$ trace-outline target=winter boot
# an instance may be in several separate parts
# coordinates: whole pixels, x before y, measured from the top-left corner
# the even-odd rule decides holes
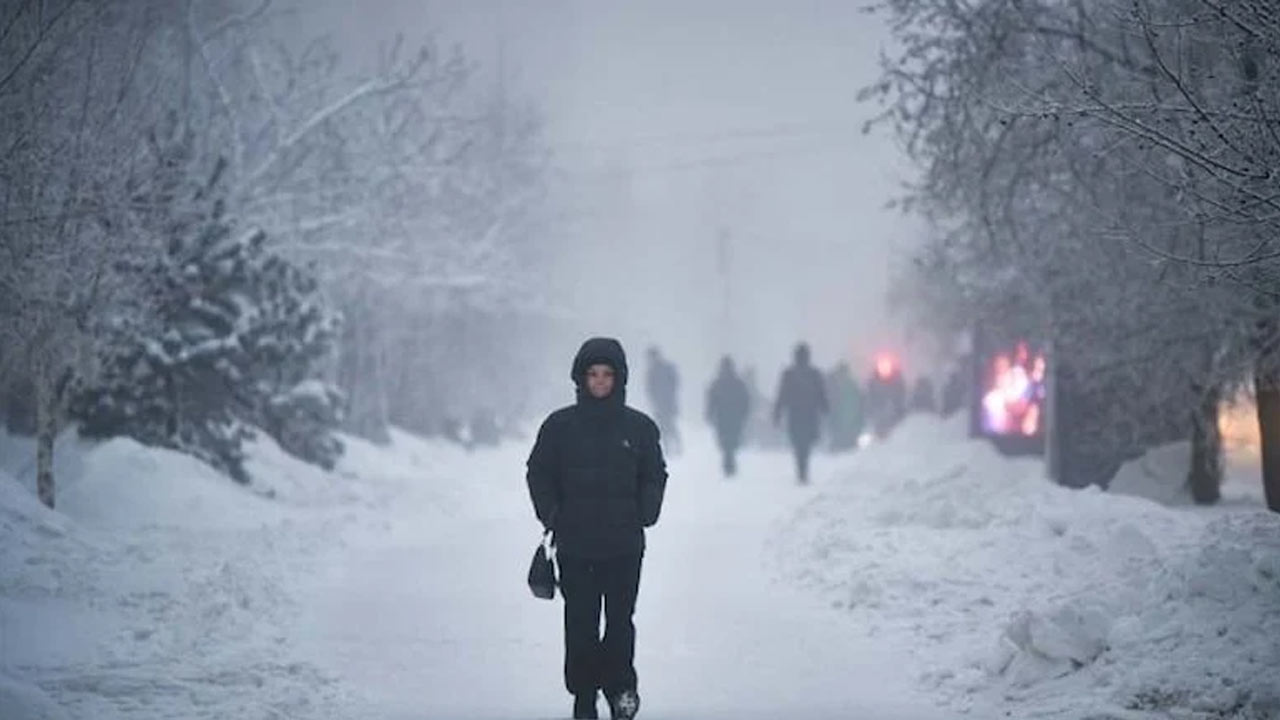
[[[596,695],[593,691],[592,693],[575,695],[573,710],[573,716],[574,720],[595,720],[599,717],[596,705]]]
[[[640,705],[640,699],[635,690],[624,690],[608,698],[612,720],[631,720],[638,712]]]

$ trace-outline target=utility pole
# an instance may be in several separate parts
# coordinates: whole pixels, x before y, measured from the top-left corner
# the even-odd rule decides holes
[[[732,348],[735,337],[732,326],[732,238],[729,230],[722,226],[718,231],[716,248],[717,256],[717,272],[720,278],[721,294],[720,329],[721,345],[727,352]]]

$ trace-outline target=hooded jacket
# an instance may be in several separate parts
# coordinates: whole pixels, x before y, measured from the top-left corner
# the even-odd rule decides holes
[[[801,344],[794,350],[794,364],[785,370],[781,380],[773,414],[775,422],[786,416],[789,434],[794,445],[811,445],[820,434],[821,416],[829,412],[823,378],[816,368],[810,364],[810,353],[807,345]]]
[[[709,388],[707,395],[707,419],[715,428],[722,447],[729,448],[736,448],[740,442],[750,410],[750,395],[746,383],[736,374],[730,361],[726,358],[721,364],[720,373]]]
[[[644,528],[657,523],[668,478],[656,424],[646,415],[625,405],[628,368],[622,345],[611,338],[593,338],[585,342],[574,359],[571,372],[577,395],[576,404],[554,411],[542,424],[527,464],[527,482],[536,515],[545,527],[554,531],[557,551],[569,557],[604,558],[644,553]],[[604,399],[593,398],[585,386],[586,369],[595,364],[607,364],[616,370],[614,393]]]

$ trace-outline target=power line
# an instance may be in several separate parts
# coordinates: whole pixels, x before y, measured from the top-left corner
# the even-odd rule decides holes
[[[707,145],[717,142],[747,139],[800,139],[820,137],[838,137],[862,133],[860,125],[855,124],[825,127],[789,123],[771,126],[700,132],[642,134],[621,138],[605,143],[595,143],[579,141],[548,142],[548,148],[558,152],[602,152],[651,146],[655,144],[681,147],[691,144]]]
[[[797,157],[822,153],[835,153],[849,148],[837,145],[824,144],[782,149],[776,148],[670,162],[630,164],[619,166],[574,170],[563,167],[558,168],[559,179],[580,180],[593,180],[609,176],[623,177],[635,175],[679,172],[729,167],[782,158]]]

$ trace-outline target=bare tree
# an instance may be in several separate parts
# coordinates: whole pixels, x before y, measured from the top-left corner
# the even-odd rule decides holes
[[[94,332],[110,310],[113,296],[125,289],[112,270],[114,262],[137,249],[138,239],[131,234],[129,193],[142,145],[137,129],[153,121],[151,100],[164,84],[163,64],[151,64],[150,46],[159,41],[160,20],[153,7],[120,2],[21,3],[4,21],[0,47],[0,105],[5,133],[0,139],[0,183],[5,189],[0,214],[0,244],[5,250],[0,279],[6,298],[3,328],[7,350],[0,380],[29,383],[34,391],[37,435],[37,481],[39,497],[47,505],[54,506],[53,445],[73,382],[92,370]]]
[[[984,2],[961,4],[930,0],[891,0],[878,6],[892,16],[903,50],[885,62],[884,80],[866,94],[887,101],[886,120],[893,123],[926,173],[911,202],[947,230],[924,258],[931,277],[951,275],[945,303],[960,301],[970,317],[1020,310],[1019,320],[1051,334],[1058,348],[1089,348],[1071,358],[1079,377],[1125,378],[1147,396],[1116,407],[1183,407],[1191,422],[1195,461],[1188,474],[1201,500],[1217,497],[1216,397],[1272,361],[1257,326],[1267,317],[1268,240],[1257,237],[1270,232],[1269,192],[1258,188],[1257,158],[1269,152],[1260,137],[1270,98],[1245,113],[1234,83],[1212,82],[1257,48],[1240,30],[1240,2],[1228,10],[1208,2]],[[1252,5],[1254,25],[1262,25],[1263,7]]]
[[[388,399],[400,393],[392,380],[431,370],[436,354],[404,354],[404,307],[416,310],[418,326],[446,341],[445,316],[492,317],[492,337],[512,308],[529,306],[535,284],[526,280],[537,249],[540,178],[545,163],[529,113],[468,85],[473,70],[459,52],[441,53],[430,41],[413,50],[393,41],[373,69],[350,74],[323,38],[294,48],[271,35],[280,15],[270,0],[229,0],[58,2],[29,0],[0,10],[0,387],[29,386],[35,398],[39,490],[42,501],[55,503],[52,450],[70,392],[95,373],[100,328],[145,300],[126,267],[163,250],[168,221],[185,213],[183,188],[206,180],[214,167],[225,168],[228,212],[244,225],[263,227],[279,251],[320,271],[327,292],[347,313],[343,376],[363,433],[385,433]]]
[[[458,364],[455,357],[440,361],[437,348],[447,347],[451,313],[469,316],[466,327],[475,330],[512,307],[528,306],[528,272],[539,229],[536,219],[545,157],[538,149],[538,129],[527,111],[474,85],[474,69],[459,52],[442,52],[429,39],[413,51],[399,38],[387,46],[371,69],[346,78],[333,46],[321,38],[296,51],[274,41],[255,24],[203,17],[198,5],[190,4],[189,21],[202,69],[215,89],[216,112],[234,159],[235,202],[243,215],[264,228],[289,256],[313,264],[322,273],[328,293],[343,310],[345,321],[336,374],[349,400],[348,429],[373,438],[384,437],[394,398],[416,397],[417,407],[445,404],[446,398],[423,396],[434,384],[423,380],[397,388],[403,378],[446,375]],[[246,12],[268,13],[270,4],[259,4]],[[457,383],[434,386],[456,394]]]

